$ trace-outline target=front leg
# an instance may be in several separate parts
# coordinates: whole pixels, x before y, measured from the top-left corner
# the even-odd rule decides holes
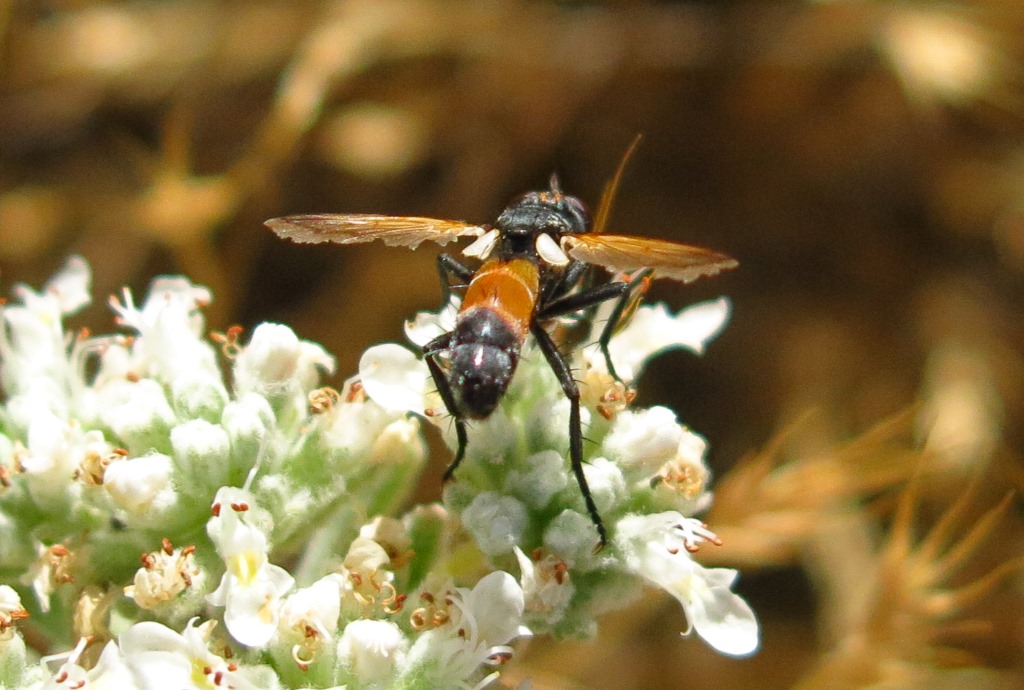
[[[627,288],[619,298],[601,333],[598,341],[600,349],[605,359],[609,374],[620,383],[624,383],[615,370],[609,348],[610,340],[621,325],[631,317],[647,290],[650,281],[651,269],[643,269],[635,274],[626,284]]]
[[[436,387],[448,412],[453,418],[457,435],[458,447],[454,460],[448,466],[442,479],[446,482],[452,478],[454,472],[464,457],[468,441],[468,437],[465,424],[458,412],[447,376],[437,361],[437,357],[440,352],[450,349],[453,333],[446,333],[431,341],[424,347],[423,352],[424,358]]]
[[[471,281],[475,271],[460,262],[449,254],[440,254],[437,258],[437,266],[442,292],[442,309],[448,306],[451,296],[452,287],[465,287]],[[450,280],[453,276],[460,281],[459,285],[453,286]]]
[[[599,543],[595,550],[600,550],[607,545],[608,535],[584,474],[583,461],[583,441],[580,405],[580,392],[565,357],[560,353],[551,337],[535,320],[531,325],[531,330],[540,348],[560,383],[566,396],[570,402],[570,417],[569,428],[571,468],[581,491],[588,513],[598,532]]]
[[[568,314],[591,307],[612,299],[617,300],[612,312],[602,330],[598,343],[605,360],[609,374],[617,381],[624,383],[618,375],[611,358],[609,348],[610,340],[624,320],[632,314],[646,290],[646,284],[651,273],[651,269],[644,269],[632,277],[628,282],[616,281],[595,286],[553,301],[538,312],[537,320],[543,320]]]
[[[603,302],[613,299],[620,300],[612,317],[606,325],[599,340],[609,373],[617,380],[621,382],[615,371],[608,349],[608,342],[614,329],[614,324],[618,321],[616,314],[621,314],[623,302],[628,299],[631,288],[631,283],[615,281],[594,286],[580,292],[574,293],[553,301],[538,311],[537,320],[542,321],[593,307]]]

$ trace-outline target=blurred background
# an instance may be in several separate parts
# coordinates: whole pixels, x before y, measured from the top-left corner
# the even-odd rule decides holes
[[[639,405],[665,404],[710,441],[718,504],[708,521],[727,543],[701,555],[710,563],[742,568],[740,590],[762,618],[763,650],[750,660],[720,658],[696,639],[679,639],[684,620],[677,603],[655,592],[640,606],[604,618],[597,642],[536,643],[505,674],[507,684],[529,676],[535,688],[1021,687],[1021,504],[1024,395],[1024,5],[1017,0],[754,2],[516,2],[509,0],[162,0],[0,0],[0,268],[6,290],[18,280],[40,286],[70,252],[84,255],[93,266],[95,305],[77,320],[98,328],[110,323],[104,298],[126,284],[141,292],[156,273],[183,273],[214,290],[209,329],[282,320],[338,356],[338,387],[370,343],[402,339],[403,319],[439,303],[433,248],[301,247],[280,241],[261,224],[269,216],[307,212],[377,212],[490,222],[517,193],[544,187],[554,171],[567,191],[595,204],[633,137],[644,137],[622,180],[609,229],[709,246],[739,258],[740,269],[691,286],[657,284],[650,295],[677,308],[724,293],[735,305],[732,323],[703,358],[672,352],[653,363],[640,383]],[[440,451],[420,495],[437,498],[444,453]]]

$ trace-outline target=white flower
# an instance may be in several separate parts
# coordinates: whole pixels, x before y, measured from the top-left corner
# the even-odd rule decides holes
[[[14,295],[21,305],[11,304],[1,307],[5,327],[0,330],[0,355],[3,361],[2,376],[4,388],[9,396],[24,394],[31,389],[41,387],[53,387],[53,392],[65,396],[69,393],[70,377],[73,373],[66,350],[67,344],[62,325],[62,317],[74,313],[90,302],[89,288],[92,274],[83,258],[72,256],[65,265],[46,285],[40,294],[23,285],[14,286]]]
[[[161,383],[154,379],[146,378],[137,381],[123,380],[110,382],[100,390],[99,407],[99,417],[133,453],[144,453],[158,444],[166,445],[167,433],[176,420]]]
[[[711,497],[705,490],[711,473],[703,460],[708,445],[702,437],[676,422],[675,412],[663,407],[654,407],[644,410],[622,412],[615,417],[610,431],[603,441],[602,448],[621,467],[628,478],[639,487],[653,487],[662,506],[690,514],[706,507]]]
[[[690,557],[690,552],[710,533],[693,525],[694,521],[674,512],[645,516],[628,516],[616,523],[615,540],[624,557],[627,568],[664,589],[675,597],[682,605],[690,626],[711,646],[722,653],[737,656],[746,656],[755,652],[759,644],[758,624],[750,607],[730,589],[738,573],[734,570],[722,568],[704,568]]]
[[[556,494],[568,487],[571,481],[575,485],[571,476],[567,471],[563,456],[557,451],[549,449],[528,456],[525,461],[526,471],[511,471],[506,481],[506,488],[512,493],[519,497],[532,508],[539,509],[545,508]]]
[[[194,488],[204,487],[211,489],[227,481],[230,467],[230,443],[228,435],[224,428],[201,419],[196,419],[179,424],[170,431],[170,438],[175,466],[178,471],[178,481]]]
[[[333,573],[318,580],[308,587],[299,589],[284,599],[280,608],[280,617],[278,629],[281,640],[292,643],[292,658],[301,669],[316,660],[324,643],[333,641],[340,614],[341,596],[344,583],[341,574]]]
[[[298,338],[292,329],[285,325],[270,323],[262,323],[255,329],[249,343],[236,357],[233,370],[236,388],[240,393],[255,392],[273,400],[283,396],[298,396],[304,400],[305,394],[318,383],[321,370],[332,374],[335,360],[319,345]]]
[[[404,656],[408,647],[408,642],[400,629],[391,621],[359,619],[348,623],[341,635],[338,644],[338,658],[358,681],[359,687],[385,686],[393,678],[399,665],[404,661]]]
[[[492,492],[482,492],[475,496],[471,503],[463,511],[462,520],[465,527],[473,536],[481,551],[490,556],[497,556],[509,553],[516,544],[520,543],[527,526],[529,518],[528,511],[522,502],[510,496],[505,496]]]
[[[197,619],[191,619],[181,635],[157,622],[139,622],[127,629],[119,638],[121,653],[138,678],[143,679],[141,686],[145,690],[210,690],[215,687],[234,688],[238,690],[256,690],[256,686],[240,673],[237,665],[209,651],[208,644],[216,621],[208,621],[196,626]]]
[[[632,381],[638,377],[645,361],[658,353],[671,348],[686,348],[698,354],[702,353],[707,343],[723,329],[729,317],[730,305],[728,299],[722,298],[693,305],[674,315],[670,314],[666,306],[662,304],[639,307],[623,329],[612,338],[609,344],[609,351],[617,373],[623,380]],[[598,348],[587,348],[586,356],[592,369],[606,373],[606,363]],[[600,316],[594,322],[604,323]]]
[[[583,571],[591,570],[607,559],[605,555],[594,554],[594,547],[597,542],[597,532],[591,519],[586,513],[571,509],[565,509],[551,520],[545,529],[542,540],[546,549],[563,559],[574,564]]]
[[[287,597],[282,603],[279,627],[282,633],[294,637],[307,637],[310,629],[326,640],[331,640],[334,632],[337,628],[340,611],[340,598],[343,585],[341,576],[335,572],[318,580],[308,587],[299,589]]]
[[[154,376],[169,382],[181,373],[193,373],[197,368],[216,372],[216,360],[212,347],[202,339],[204,320],[199,308],[209,303],[213,299],[207,287],[194,285],[184,277],[163,276],[152,280],[147,298],[141,309],[135,306],[131,292],[127,288],[123,292],[123,304],[112,297],[110,303],[121,324],[136,331],[138,335],[130,346],[131,355],[130,362],[126,362],[136,376]]]
[[[91,283],[91,271],[86,261],[81,256],[70,256],[59,272],[48,281],[40,294],[25,285],[16,285],[13,290],[16,297],[22,301],[26,308],[41,313],[48,311],[54,315],[62,316],[73,314],[92,301],[89,291]]]
[[[20,597],[14,589],[7,585],[0,585],[0,645],[13,638],[15,621],[26,618],[28,614],[21,603]]]
[[[178,498],[172,480],[172,461],[169,456],[158,453],[150,453],[136,458],[126,458],[112,462],[105,470],[103,485],[118,506],[139,518],[151,517],[155,520],[163,519],[167,510],[176,505]]]
[[[81,688],[92,690],[147,690],[157,688],[170,690],[170,686],[159,686],[147,683],[140,683],[115,643],[111,641],[105,645],[96,663],[88,671],[78,663],[88,641],[82,637],[72,652],[44,658],[44,662],[64,659],[64,661],[46,681],[42,686],[43,690],[67,690]]]
[[[461,304],[461,297],[453,293],[448,303],[438,312],[419,312],[412,321],[407,321],[405,325],[405,333],[409,341],[421,347],[443,334],[449,332],[454,328],[458,311]]]
[[[79,469],[84,466],[90,457],[108,457],[114,448],[104,440],[103,432],[96,430],[85,431],[77,422],[68,422],[47,411],[40,411],[28,426],[27,447],[17,453],[26,478],[29,489],[35,499],[45,504],[65,495],[72,486],[71,480]]]
[[[411,451],[415,457],[425,458],[425,447],[419,432],[418,422],[406,420],[403,412],[388,411],[374,401],[358,400],[338,403],[327,413],[319,417],[321,447],[326,452],[346,460],[356,460],[362,465],[368,457],[387,460],[387,454],[403,444],[404,440],[416,439],[416,443],[406,446],[406,452]]]
[[[508,644],[515,637],[530,635],[530,631],[521,623],[525,606],[523,591],[518,582],[508,573],[497,571],[484,576],[473,589],[457,588],[433,599],[439,604],[444,603],[447,607],[447,615],[435,619],[443,622],[419,635],[409,652],[407,675],[425,678],[425,687],[470,688],[470,682],[481,676],[481,668],[487,665],[498,665],[511,657],[512,651]]]
[[[275,428],[275,415],[270,405],[265,398],[255,393],[246,393],[229,402],[224,408],[219,424],[227,434],[231,451],[232,463],[247,462],[251,464],[252,460],[259,456],[268,436],[268,432]]]
[[[599,511],[606,512],[610,511],[616,506],[622,504],[627,497],[626,483],[622,471],[616,464],[605,458],[599,457],[586,462],[583,467],[585,476],[593,498]],[[582,495],[580,505],[583,506]]]
[[[62,584],[66,584],[74,579],[73,571],[75,566],[75,554],[62,544],[47,546],[35,540],[36,559],[22,578],[23,583],[30,584],[42,611],[46,614],[50,609],[50,595]]]
[[[124,588],[125,595],[131,598],[142,608],[151,610],[174,598],[188,587],[193,587],[201,591],[203,584],[203,571],[196,565],[193,556],[194,546],[174,549],[169,541],[165,539],[163,549],[143,555],[143,566],[136,573],[133,584]]]
[[[428,368],[421,356],[398,344],[387,343],[368,348],[359,361],[359,377],[368,396],[379,405],[389,411],[408,411],[429,417],[438,412],[447,412],[440,397],[437,393]],[[421,347],[442,334],[451,331],[454,326],[460,298],[454,294],[448,305],[439,312],[421,312],[405,325],[406,336],[412,343]]]
[[[514,550],[521,572],[520,580],[524,595],[525,609],[530,615],[541,620],[550,625],[560,620],[569,604],[575,591],[575,585],[571,582],[569,566],[566,562],[549,554],[534,560],[525,555],[518,546]]]
[[[353,540],[344,558],[340,572],[342,579],[342,601],[346,615],[352,617],[365,615],[370,610],[394,611],[398,600],[398,593],[393,584],[394,573],[386,568],[392,563],[390,557],[383,546],[372,539],[360,536]]]
[[[174,378],[170,383],[170,397],[172,405],[182,419],[202,418],[211,421],[218,420],[229,398],[227,390],[220,376],[214,372],[195,370],[190,372],[184,372]]]
[[[387,343],[370,347],[362,356],[359,363],[360,379],[367,394],[371,399],[386,410],[393,411],[411,411],[422,415],[426,413],[429,392],[434,388],[428,368],[422,360],[406,348],[394,343]]]
[[[360,538],[372,540],[383,548],[392,562],[397,561],[403,562],[409,558],[412,541],[408,528],[401,520],[382,516],[378,516],[360,528],[359,533]]]
[[[215,502],[215,514],[207,524],[207,531],[225,565],[226,570],[216,591],[207,596],[207,600],[212,606],[225,606],[224,619],[227,629],[239,643],[252,647],[264,646],[275,633],[278,625],[281,597],[294,585],[294,578],[284,569],[268,562],[268,540],[263,532],[240,517],[254,506],[250,496],[240,490],[226,487],[219,490]]]
[[[634,411],[625,411],[616,416],[610,431],[603,441],[603,448],[610,458],[616,461],[627,471],[639,470],[640,475],[646,472],[649,477],[659,466],[673,458],[677,453],[684,431],[677,422],[675,413],[666,407],[656,406],[651,408]]]

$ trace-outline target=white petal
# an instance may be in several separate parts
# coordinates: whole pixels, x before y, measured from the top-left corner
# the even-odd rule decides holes
[[[391,411],[410,411],[424,414],[426,393],[430,384],[430,374],[425,363],[407,349],[397,344],[387,343],[369,348],[361,357],[359,365],[360,378],[367,394],[372,400],[385,409]]]
[[[408,646],[408,642],[401,630],[393,623],[389,621],[357,619],[346,625],[338,644],[338,656],[357,678],[361,687],[377,683],[383,685],[392,677]]]
[[[703,570],[704,580],[703,587],[694,581],[692,597],[686,610],[694,629],[707,643],[721,653],[736,656],[752,655],[759,647],[758,624],[751,608],[742,598],[732,592],[729,588],[736,575],[736,571],[721,568],[711,569],[700,568],[694,575],[695,580],[701,577],[699,571]]]
[[[619,414],[614,421],[610,432],[603,441],[603,447],[607,455],[629,469],[635,469],[651,471],[672,459],[677,454],[684,431],[677,422],[675,412],[659,405],[651,408],[634,411],[628,410]]]
[[[299,391],[304,392],[318,384],[321,370],[332,374],[335,360],[317,344],[299,339],[290,327],[273,323],[261,323],[254,331],[249,343],[236,358],[233,370],[237,390],[244,392],[256,392],[267,396],[292,395]]]
[[[479,637],[489,646],[502,645],[518,635],[525,604],[522,588],[513,576],[503,571],[495,571],[482,578],[464,600],[467,608],[472,611],[477,623]]]
[[[661,587],[676,598],[683,607],[690,626],[710,645],[720,652],[737,656],[749,655],[756,651],[759,644],[758,625],[750,606],[730,590],[738,571],[722,568],[704,568],[692,560],[676,527],[685,517],[670,511],[659,514],[623,517],[616,525],[616,542],[625,558],[628,568]]]
[[[453,329],[461,300],[460,295],[452,294],[449,303],[442,308],[439,313],[429,312],[419,312],[413,321],[405,322],[405,333],[410,342],[422,347],[435,338]]]
[[[730,313],[730,302],[723,297],[716,300],[696,304],[675,315],[670,314],[664,304],[641,307],[632,317],[624,330],[614,337],[609,346],[612,359],[621,376],[628,380],[637,376],[645,360],[664,350],[681,347],[702,354],[708,342],[724,328]],[[596,354],[594,362],[603,367],[603,358]]]
[[[88,264],[81,256],[71,256],[60,271],[46,284],[45,293],[56,298],[61,314],[72,314],[88,304],[91,300],[89,292],[91,281],[91,272]]]
[[[137,514],[167,507],[174,499],[173,485],[171,479],[173,467],[171,457],[157,453],[151,453],[141,457],[116,461],[109,465],[104,474],[104,487],[118,505],[128,511]]]
[[[159,623],[148,621],[133,624],[119,636],[119,644],[124,654],[131,655],[153,651],[168,652],[185,655],[188,651],[188,647],[182,635]]]
[[[260,647],[266,644],[274,634],[277,627],[279,603],[273,585],[269,582],[261,582],[253,586],[245,587],[232,587],[228,594],[225,606],[224,617],[225,624],[232,637],[240,643],[250,647]]]
[[[510,553],[513,546],[521,542],[529,520],[529,514],[523,503],[510,496],[505,496],[492,492],[482,492],[476,496],[463,511],[461,517],[464,526],[473,536],[480,550],[490,556],[495,556]]]

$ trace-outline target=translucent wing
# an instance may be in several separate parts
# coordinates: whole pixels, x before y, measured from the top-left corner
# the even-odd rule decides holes
[[[739,263],[730,257],[705,248],[662,240],[620,235],[588,233],[563,236],[561,240],[562,248],[571,258],[588,263],[599,265],[613,272],[631,272],[644,268],[653,269],[652,278],[668,278],[687,283],[704,276],[714,275],[723,270],[736,267]]]
[[[362,214],[310,214],[289,216],[267,220],[265,224],[281,237],[300,243],[315,243],[330,242],[342,244],[364,243],[379,239],[389,246],[399,246],[414,249],[423,241],[432,241],[444,245],[463,236],[481,236],[486,228],[461,222],[429,218]]]

